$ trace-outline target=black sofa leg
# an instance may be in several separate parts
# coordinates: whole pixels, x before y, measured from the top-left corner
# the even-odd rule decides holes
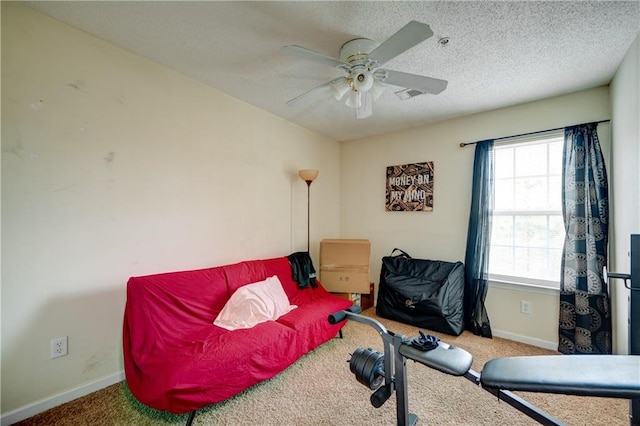
[[[195,417],[197,411],[195,410],[191,412],[190,411],[187,421],[186,426],[191,426]]]
[[[341,328],[339,331],[339,338],[342,339],[343,339],[343,333]]]

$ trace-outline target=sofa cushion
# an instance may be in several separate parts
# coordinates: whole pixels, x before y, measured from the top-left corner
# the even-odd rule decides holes
[[[297,350],[301,353],[306,353],[325,342],[336,336],[336,335],[345,323],[341,323],[334,325],[330,325],[328,321],[328,315],[352,306],[352,301],[329,294],[325,297],[316,300],[312,303],[299,307],[280,318],[276,321],[297,331],[297,336],[296,340]]]
[[[130,278],[127,287],[127,302],[136,304],[126,311],[130,322],[141,325],[135,328],[132,338],[133,350],[143,352],[153,347],[161,347],[176,340],[180,343],[186,330],[193,330],[210,324],[222,309],[229,297],[222,267],[167,273]]]
[[[298,287],[298,283],[292,279],[292,270],[287,257],[279,257],[281,258],[276,258],[264,260],[263,263],[266,273],[270,275],[277,275],[280,280],[283,288],[291,303],[298,306],[302,306],[312,301],[314,291],[318,288],[312,288],[310,287],[302,289]]]
[[[207,405],[225,400],[260,382],[271,378],[290,365],[299,357],[295,346],[296,332],[290,328],[272,321],[259,324],[252,328],[230,331],[209,324],[208,328],[202,329],[180,348],[173,348],[160,354],[147,354],[137,358],[137,368],[129,368],[127,372],[127,381],[132,392],[140,401],[152,407],[175,413],[184,413]]]
[[[288,299],[277,276],[272,276],[263,281],[242,286],[235,291],[215,320],[214,324],[219,327],[229,330],[234,330],[246,328],[250,328],[260,323],[276,319],[298,307],[290,304]]]
[[[230,295],[234,293],[239,287],[252,283],[262,281],[274,274],[267,274],[262,260],[253,260],[251,261],[245,261],[229,265],[222,266],[226,277],[228,290]]]

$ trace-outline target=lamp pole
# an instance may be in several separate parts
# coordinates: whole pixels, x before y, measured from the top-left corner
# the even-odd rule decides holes
[[[306,180],[307,188],[307,232],[307,252],[310,253],[310,188],[312,181],[310,180]]]
[[[310,252],[310,187],[312,182],[317,178],[319,171],[314,169],[303,169],[298,171],[299,176],[304,180],[307,185],[307,252],[311,253]]]

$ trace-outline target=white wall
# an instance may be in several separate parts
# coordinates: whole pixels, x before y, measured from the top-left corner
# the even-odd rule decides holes
[[[130,276],[219,265],[248,259],[281,256],[306,248],[306,184],[296,175],[299,168],[320,168],[320,175],[312,187],[312,254],[317,260],[318,240],[339,234],[339,144],[283,120],[18,4],[2,1],[2,414],[107,377],[118,377],[122,370],[121,333],[126,281]],[[69,335],[69,356],[50,360],[50,339]]]
[[[610,207],[612,214],[612,240],[610,245],[612,257],[611,271],[626,273],[630,271],[629,255],[630,243],[630,235],[640,233],[640,70],[640,36],[638,36],[630,48],[619,68],[611,84],[611,96],[613,121],[612,132],[612,155],[613,171],[610,175],[612,190],[612,202]],[[620,280],[612,280],[610,284],[614,298],[613,318],[619,330],[627,329],[628,313],[628,290],[624,289]],[[614,347],[618,353],[628,353],[628,334],[619,332],[615,336]]]
[[[513,135],[526,132],[543,130],[610,118],[609,87],[600,87],[591,90],[455,119],[405,131],[346,142],[341,146],[341,235],[345,238],[367,238],[371,240],[372,250],[371,278],[376,284],[379,280],[381,257],[389,254],[395,246],[401,248],[414,257],[449,261],[464,260],[470,201],[474,147],[459,148],[459,143]],[[550,347],[557,347],[557,293],[546,291],[538,292],[518,291],[502,286],[492,286],[488,294],[487,305],[492,326],[495,334]],[[386,212],[384,207],[385,191],[385,171],[387,166],[433,160],[435,169],[434,186],[434,211],[417,213],[409,212]],[[598,130],[604,149],[608,152],[610,141],[610,125],[604,124]],[[520,300],[527,300],[533,302],[533,315],[520,314]]]

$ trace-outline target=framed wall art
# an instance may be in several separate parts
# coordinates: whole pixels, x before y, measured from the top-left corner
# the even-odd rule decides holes
[[[388,166],[386,169],[386,192],[385,211],[418,211],[429,212],[433,210],[434,167],[433,162],[423,162],[402,165]]]

